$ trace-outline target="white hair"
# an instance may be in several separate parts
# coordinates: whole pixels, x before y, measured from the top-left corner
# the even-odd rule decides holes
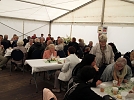
[[[116,60],[116,64],[122,64],[120,65],[125,66],[127,64],[127,60],[124,58],[121,57]]]
[[[18,40],[17,42],[17,46],[23,46],[24,43],[23,40]]]
[[[40,40],[41,39],[37,38],[33,41],[38,42],[40,42]]]
[[[101,34],[99,37],[99,41],[106,41],[107,43],[107,36],[105,34]]]

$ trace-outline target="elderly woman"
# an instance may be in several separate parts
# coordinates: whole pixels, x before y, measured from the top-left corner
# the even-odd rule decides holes
[[[80,62],[79,59],[75,54],[76,51],[74,47],[72,46],[71,45],[68,49],[68,55],[70,56],[66,57],[65,62],[65,63],[62,68],[61,71],[56,71],[55,75],[55,79],[54,86],[55,89],[52,89],[53,92],[60,92],[60,87],[59,80],[65,81],[69,81],[69,79],[70,79],[72,75],[72,71],[75,66]]]
[[[25,47],[27,50],[28,53],[30,47],[34,44],[33,41],[33,39],[30,39],[28,43],[26,43]]]
[[[132,72],[131,68],[127,65],[127,60],[125,58],[121,58],[121,57],[117,59],[116,62],[111,64],[107,66],[102,75],[99,81],[98,82],[98,83],[110,81],[114,80],[118,81],[118,85],[119,85],[123,82],[127,82],[132,76]]]
[[[58,44],[59,45],[55,46],[55,48],[58,52],[58,50],[63,50],[64,49],[64,45],[65,45],[62,38],[58,38],[58,42],[57,40]]]
[[[106,66],[106,65],[110,64],[114,62],[114,54],[111,46],[105,43],[107,43],[107,38],[105,34],[103,34],[99,36],[99,44],[97,44],[91,49],[90,53],[96,55],[96,64],[100,69],[99,68],[100,76],[102,74]]]
[[[48,47],[48,50],[45,50],[43,55],[43,59],[47,59],[55,57],[57,57],[57,51],[56,53],[54,44],[50,44]]]
[[[18,40],[17,43],[17,47],[14,47],[13,50],[18,49],[22,51],[24,55],[23,62],[26,58],[27,51],[26,48],[22,45],[25,43],[21,40]],[[22,61],[18,61],[12,60],[12,62],[17,63],[22,63]],[[18,67],[15,67],[15,71],[17,68]]]

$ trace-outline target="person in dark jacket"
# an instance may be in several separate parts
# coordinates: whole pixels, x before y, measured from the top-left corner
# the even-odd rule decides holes
[[[91,84],[92,87],[96,87],[97,84],[95,83],[98,81],[99,75],[98,77],[99,73],[98,75],[99,71],[99,70],[97,66],[96,65],[95,59],[95,55],[91,54],[87,54],[77,66],[76,64],[77,70],[75,73],[74,81],[75,83],[79,83],[80,70],[85,66],[90,66],[88,67],[92,66],[96,71],[95,76],[92,83]]]
[[[73,46],[76,50],[76,54],[78,54],[78,52],[79,48],[80,50],[79,45],[76,41],[76,39],[77,38],[73,37],[71,42],[69,42],[68,47]]]
[[[90,81],[94,78],[96,71],[92,66],[84,66],[80,71],[80,78],[79,76],[80,81],[78,85],[77,86],[74,91],[73,91],[69,94],[68,95],[68,99],[66,100],[104,100],[103,97],[102,97],[97,94],[92,90],[89,88],[91,87],[90,82],[87,81]]]
[[[14,39],[11,45],[12,49],[14,47],[17,47],[17,42],[19,38],[18,36],[14,36]]]
[[[5,50],[10,47],[11,47],[11,44],[9,40],[8,39],[8,35],[4,35],[4,39],[1,41],[1,45],[3,45]]]
[[[40,40],[41,39],[37,38],[36,37],[35,42],[29,49],[28,54],[28,59],[32,59],[32,55],[33,51],[37,50],[37,49],[41,51],[42,53],[44,51],[44,47],[41,45]]]

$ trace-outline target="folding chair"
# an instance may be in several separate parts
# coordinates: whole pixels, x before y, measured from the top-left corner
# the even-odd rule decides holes
[[[14,65],[18,68],[22,70],[23,70],[23,74],[24,72],[24,61],[23,60],[24,56],[23,52],[19,49],[16,49],[12,51],[11,56],[11,61],[10,72],[10,76],[11,74],[13,64]],[[20,67],[20,65],[23,66],[23,67]]]

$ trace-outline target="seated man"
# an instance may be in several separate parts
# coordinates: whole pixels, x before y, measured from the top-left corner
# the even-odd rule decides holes
[[[131,68],[127,65],[127,60],[125,58],[121,58],[121,57],[117,59],[116,62],[111,64],[106,67],[100,79],[100,80],[97,81],[98,86],[101,82],[105,82],[114,80],[118,81],[118,85],[119,85],[123,82],[127,82],[132,76],[132,72]]]
[[[66,57],[64,66],[62,67],[61,71],[56,71],[55,75],[55,79],[54,86],[55,89],[52,89],[53,92],[60,92],[60,85],[59,80],[65,81],[69,81],[69,79],[70,79],[72,75],[72,71],[75,66],[80,62],[79,59],[75,54],[76,51],[74,47],[72,46],[71,45],[68,49],[68,55],[70,56]]]

